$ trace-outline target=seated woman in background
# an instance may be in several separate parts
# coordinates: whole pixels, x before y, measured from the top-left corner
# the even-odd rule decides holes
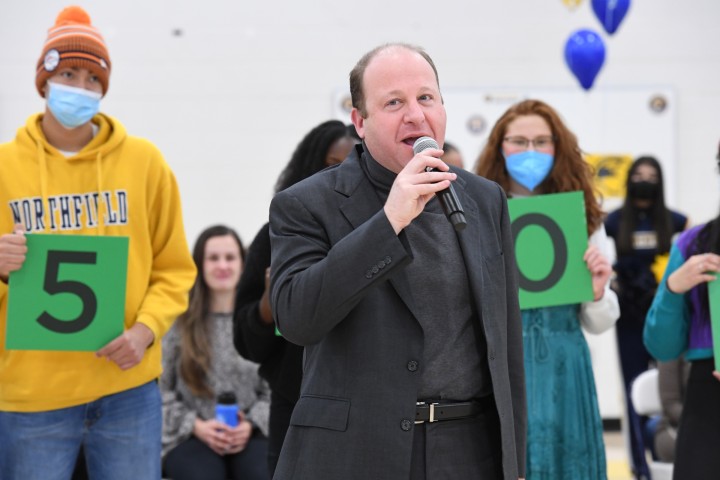
[[[258,365],[239,356],[233,345],[233,314],[236,291],[244,261],[244,250],[239,237],[233,230],[223,226],[213,226],[202,232],[196,242],[193,253],[198,275],[190,294],[189,308],[176,322],[163,340],[163,374],[160,380],[163,403],[163,465],[165,474],[174,480],[191,479],[213,479],[260,480],[269,478],[266,466],[268,417],[269,409],[269,387],[258,375]],[[219,394],[233,392],[239,406],[237,427],[231,427],[215,419],[215,407]]]

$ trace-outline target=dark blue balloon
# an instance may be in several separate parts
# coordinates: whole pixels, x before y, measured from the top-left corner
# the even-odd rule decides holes
[[[585,90],[589,90],[592,86],[594,81],[604,62],[605,58],[605,47],[602,39],[598,34],[591,30],[587,29],[581,29],[572,33],[568,39],[565,46],[565,59],[568,66]]]
[[[597,17],[605,30],[609,34],[613,34],[617,29],[624,18],[629,8],[630,0],[592,0],[592,7]]]

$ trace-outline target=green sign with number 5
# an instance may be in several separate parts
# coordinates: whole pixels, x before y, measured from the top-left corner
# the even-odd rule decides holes
[[[96,351],[123,332],[128,252],[128,237],[28,234],[27,239],[28,254],[22,268],[10,274],[6,339],[6,349],[31,350]]]

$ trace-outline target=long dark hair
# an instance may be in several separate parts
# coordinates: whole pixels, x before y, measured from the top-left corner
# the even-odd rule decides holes
[[[230,235],[235,239],[238,245],[242,262],[245,258],[245,251],[239,235],[232,229],[223,225],[217,225],[206,228],[198,237],[193,248],[193,258],[198,272],[189,296],[189,307],[177,320],[181,340],[180,361],[180,375],[194,394],[205,397],[212,397],[213,393],[207,384],[207,373],[210,367],[211,351],[207,330],[210,301],[210,291],[205,279],[203,269],[206,244],[211,238]]]
[[[627,174],[626,191],[629,191],[632,175],[643,165],[648,165],[656,169],[658,180],[658,187],[655,199],[653,201],[649,214],[652,225],[657,237],[657,250],[660,255],[669,252],[671,245],[672,237],[674,233],[672,223],[671,213],[665,205],[664,192],[664,183],[661,165],[653,156],[641,156],[634,161]],[[633,233],[636,226],[639,210],[632,198],[626,196],[621,212],[618,237],[617,250],[619,254],[630,254],[633,250]]]
[[[318,125],[308,132],[296,147],[289,161],[276,182],[275,193],[281,191],[327,167],[326,158],[329,150],[336,141],[344,137],[350,137],[348,128],[343,122],[336,120],[329,120]]]
[[[510,107],[495,124],[490,134],[486,145],[476,162],[475,173],[496,182],[508,193],[511,181],[502,152],[502,144],[509,124],[520,116],[538,115],[548,123],[555,141],[555,152],[553,169],[538,187],[541,193],[555,193],[575,191],[582,191],[584,196],[588,231],[589,236],[603,223],[603,213],[596,197],[600,195],[593,184],[593,169],[583,158],[576,136],[563,122],[559,114],[549,105],[539,100],[523,100]]]

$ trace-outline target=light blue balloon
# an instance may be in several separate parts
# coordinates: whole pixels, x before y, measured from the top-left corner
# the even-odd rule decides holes
[[[605,60],[605,47],[602,38],[596,33],[589,29],[581,29],[572,33],[567,40],[565,47],[565,59],[568,66],[571,71],[579,81],[584,89],[588,90],[592,87],[593,83]]]
[[[609,34],[613,34],[617,29],[624,18],[629,8],[630,0],[592,0],[592,7],[597,17],[605,30]]]

